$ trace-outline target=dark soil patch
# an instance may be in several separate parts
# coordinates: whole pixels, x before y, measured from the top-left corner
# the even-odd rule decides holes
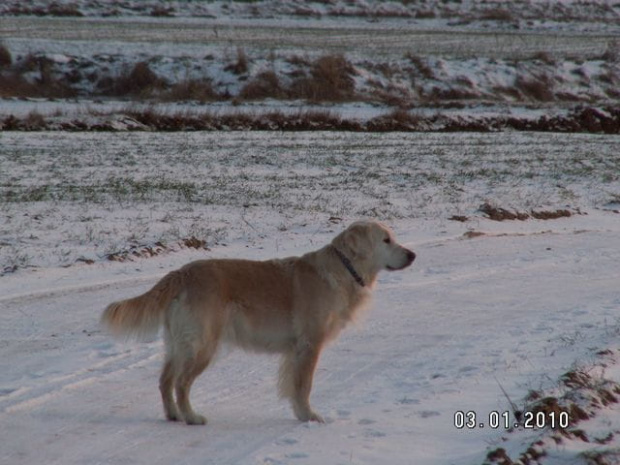
[[[139,258],[148,258],[160,255],[174,250],[174,247],[171,247],[161,242],[157,242],[152,245],[143,245],[133,246],[127,249],[105,255],[106,260],[121,262],[132,261]],[[206,241],[193,236],[188,238],[182,239],[178,242],[178,245],[183,248],[188,248],[209,250]]]
[[[487,455],[485,463],[504,465],[522,464],[531,465],[539,463],[538,459],[546,455],[546,448],[555,447],[565,441],[573,440],[597,444],[606,444],[613,440],[615,432],[609,432],[606,436],[596,437],[589,437],[587,432],[576,426],[594,417],[598,411],[618,402],[620,393],[620,384],[600,377],[595,377],[585,371],[571,370],[560,377],[560,383],[567,391],[561,396],[544,396],[539,392],[532,391],[525,399],[525,406],[524,411],[536,418],[539,423],[546,425],[544,429],[550,430],[550,435],[530,445],[525,451],[513,459],[507,453],[505,449],[500,447],[490,451]],[[616,463],[618,462],[606,462],[607,454],[598,455],[598,450],[584,452],[584,457],[590,457],[602,460],[594,460],[587,463],[601,464]],[[562,415],[568,415],[569,422],[567,427],[560,426],[557,421]],[[611,356],[614,352],[608,351],[603,351],[600,356]],[[514,432],[515,428],[507,431]],[[555,424],[554,429],[549,426]]]
[[[560,218],[571,217],[574,213],[566,209],[551,210],[551,211],[544,210],[538,211],[534,210],[527,212],[512,211],[502,208],[493,206],[488,203],[484,203],[479,209],[482,213],[486,214],[488,218],[494,221],[508,221],[515,220],[524,221],[528,219],[550,220]]]

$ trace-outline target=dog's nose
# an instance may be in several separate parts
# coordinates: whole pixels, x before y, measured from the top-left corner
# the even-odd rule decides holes
[[[407,256],[409,264],[413,263],[416,257],[416,255],[413,251],[409,250],[407,250]]]

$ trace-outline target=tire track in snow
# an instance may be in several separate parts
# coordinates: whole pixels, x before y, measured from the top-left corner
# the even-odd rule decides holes
[[[128,352],[110,357],[110,358],[92,366],[58,377],[44,378],[34,386],[25,388],[17,389],[6,396],[0,398],[0,414],[9,413],[30,409],[38,406],[54,398],[65,391],[86,386],[104,378],[148,363],[161,357],[159,353],[151,354],[141,353]]]

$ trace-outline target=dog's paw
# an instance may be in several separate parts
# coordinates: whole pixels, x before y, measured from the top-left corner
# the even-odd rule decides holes
[[[322,416],[315,412],[311,410],[307,410],[309,411],[297,412],[297,417],[300,421],[305,422],[310,422],[325,423],[325,421]]]
[[[319,423],[325,423],[325,421],[323,417],[315,412],[311,412],[310,416],[309,421],[313,421]]]
[[[186,417],[185,420],[188,425],[204,425],[208,422],[207,421],[206,417],[197,414],[193,414]]]
[[[165,413],[167,421],[172,421],[174,422],[183,420],[183,418],[176,408],[165,411]]]

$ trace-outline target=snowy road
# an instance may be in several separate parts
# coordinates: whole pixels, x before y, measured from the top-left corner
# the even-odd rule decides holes
[[[142,344],[117,343],[98,330],[99,312],[109,301],[143,291],[164,272],[204,253],[186,252],[124,264],[100,264],[6,276],[0,282],[0,304],[3,322],[0,329],[0,463],[5,464],[168,464],[228,464],[331,463],[450,464],[482,463],[487,449],[505,432],[491,429],[459,430],[453,426],[454,412],[475,410],[483,419],[491,412],[510,409],[497,383],[517,402],[530,390],[553,386],[558,376],[577,364],[589,364],[601,348],[617,347],[620,265],[620,237],[617,217],[609,212],[561,220],[506,224],[481,221],[476,229],[488,234],[471,239],[462,237],[465,227],[411,219],[396,224],[397,234],[419,254],[413,269],[381,276],[373,308],[359,328],[351,328],[325,353],[319,365],[313,398],[316,408],[329,419],[326,425],[304,425],[294,420],[288,406],[277,398],[275,388],[276,359],[237,352],[227,353],[197,381],[193,394],[194,406],[211,420],[205,428],[164,422],[157,387],[162,341]],[[333,232],[324,230],[317,237],[291,232],[283,233],[282,250],[314,248],[297,244],[328,240]],[[266,258],[279,253],[269,248],[249,251],[241,244],[227,248],[226,255]]]

